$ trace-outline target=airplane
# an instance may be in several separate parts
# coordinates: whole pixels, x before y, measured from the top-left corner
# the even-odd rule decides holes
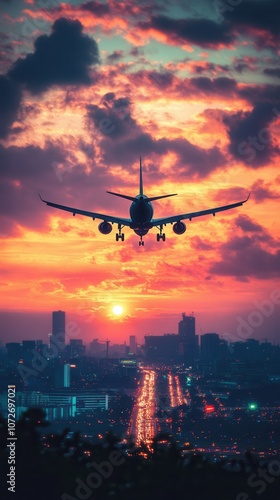
[[[170,223],[173,225],[173,232],[178,235],[182,235],[186,230],[186,224],[182,221],[187,219],[190,221],[194,218],[209,214],[215,215],[215,213],[239,207],[249,200],[250,192],[246,200],[223,206],[200,211],[165,217],[154,219],[152,202],[161,199],[177,195],[177,193],[173,194],[149,197],[144,194],[141,156],[140,158],[139,181],[139,194],[135,197],[109,191],[106,193],[132,201],[130,208],[130,218],[123,218],[112,215],[102,214],[61,205],[45,200],[39,195],[40,199],[49,206],[62,210],[70,212],[75,216],[77,214],[102,220],[98,227],[99,231],[105,235],[111,233],[113,224],[118,224],[118,233],[116,233],[116,241],[124,241],[124,234],[121,230],[125,227],[129,227],[140,237],[139,246],[144,246],[143,236],[147,234],[152,227],[157,227],[159,231],[157,235],[157,241],[165,241],[166,237],[162,227]]]

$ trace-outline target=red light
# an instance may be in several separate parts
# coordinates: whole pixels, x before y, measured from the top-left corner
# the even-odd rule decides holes
[[[216,411],[215,410],[214,406],[210,405],[206,405],[205,410],[208,414],[209,413]]]

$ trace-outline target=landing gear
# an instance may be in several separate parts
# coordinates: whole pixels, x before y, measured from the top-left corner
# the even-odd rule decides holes
[[[124,241],[124,233],[121,232],[123,226],[120,225],[122,224],[118,224],[118,233],[116,235],[116,241],[120,241],[118,240]]]
[[[165,241],[166,237],[165,238],[165,233],[162,233],[163,227],[163,225],[160,225],[159,227],[160,233],[157,234],[157,239],[158,243],[162,238],[162,241]]]
[[[144,241],[142,240],[142,236],[140,236],[139,246],[144,246]]]

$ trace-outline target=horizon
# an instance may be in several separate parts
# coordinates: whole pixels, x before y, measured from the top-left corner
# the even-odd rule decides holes
[[[66,323],[66,339],[79,338],[83,340],[84,345],[88,345],[94,339],[101,340],[107,338],[106,328],[111,327],[110,333],[113,344],[120,344],[128,342],[130,335],[136,335],[137,343],[144,343],[144,336],[155,335],[178,334],[178,325],[184,315],[194,315],[196,323],[196,335],[200,337],[207,333],[217,333],[220,338],[230,343],[253,339],[261,342],[267,341],[278,346],[279,338],[273,335],[273,327],[275,319],[269,320],[269,316],[275,315],[275,306],[273,302],[264,301],[254,304],[258,306],[247,315],[238,315],[230,328],[224,329],[207,327],[207,319],[202,323],[200,314],[196,315],[193,311],[189,313],[184,312],[179,315],[174,314],[165,321],[167,329],[163,330],[161,320],[157,318],[148,320],[149,328],[145,320],[140,321],[135,331],[131,325],[131,318],[119,316],[112,312],[108,314],[107,321],[92,316],[84,316],[83,310],[76,315],[65,311]],[[14,311],[0,311],[2,329],[7,333],[1,333],[1,339],[2,343],[13,342],[22,342],[22,340],[40,340],[47,341],[52,329],[52,312],[41,311],[36,313],[32,312]],[[124,323],[129,332],[126,337],[121,333]],[[275,290],[275,296],[279,301],[276,306],[280,303],[280,290]],[[16,326],[21,323],[21,331],[15,332]],[[209,325],[214,325],[212,320]]]

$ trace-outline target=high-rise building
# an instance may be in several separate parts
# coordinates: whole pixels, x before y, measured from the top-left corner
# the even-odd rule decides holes
[[[195,318],[192,312],[192,314],[188,316],[187,317],[185,313],[182,313],[182,320],[179,322],[178,327],[178,333],[181,338],[190,338],[194,336],[195,336]]]
[[[194,362],[194,360],[198,359],[199,354],[198,337],[195,333],[195,318],[193,314],[187,316],[183,312],[182,319],[178,325],[178,332],[181,345],[182,345],[183,355],[185,362],[190,364]]]
[[[136,336],[135,335],[131,335],[130,337],[129,352],[132,354],[136,354],[137,352]]]
[[[65,388],[70,387],[70,364],[66,363],[63,363],[59,362],[55,367],[55,388],[59,389],[60,388]]]
[[[86,347],[87,346],[83,345],[83,340],[81,339],[70,339],[70,343],[66,346],[65,350],[66,354],[72,358],[77,358],[86,354]]]
[[[65,313],[66,312],[58,310],[60,311],[54,311],[52,314],[52,336],[56,338],[60,344],[64,345],[65,347]]]
[[[174,334],[165,334],[163,335],[151,335],[145,336],[145,348],[146,356],[149,361],[166,362],[177,362],[179,359],[179,346],[180,340],[178,335]]]
[[[207,333],[203,335],[201,335],[201,360],[204,361],[209,362],[213,362],[219,358],[220,352],[220,342],[219,335],[215,333]]]

